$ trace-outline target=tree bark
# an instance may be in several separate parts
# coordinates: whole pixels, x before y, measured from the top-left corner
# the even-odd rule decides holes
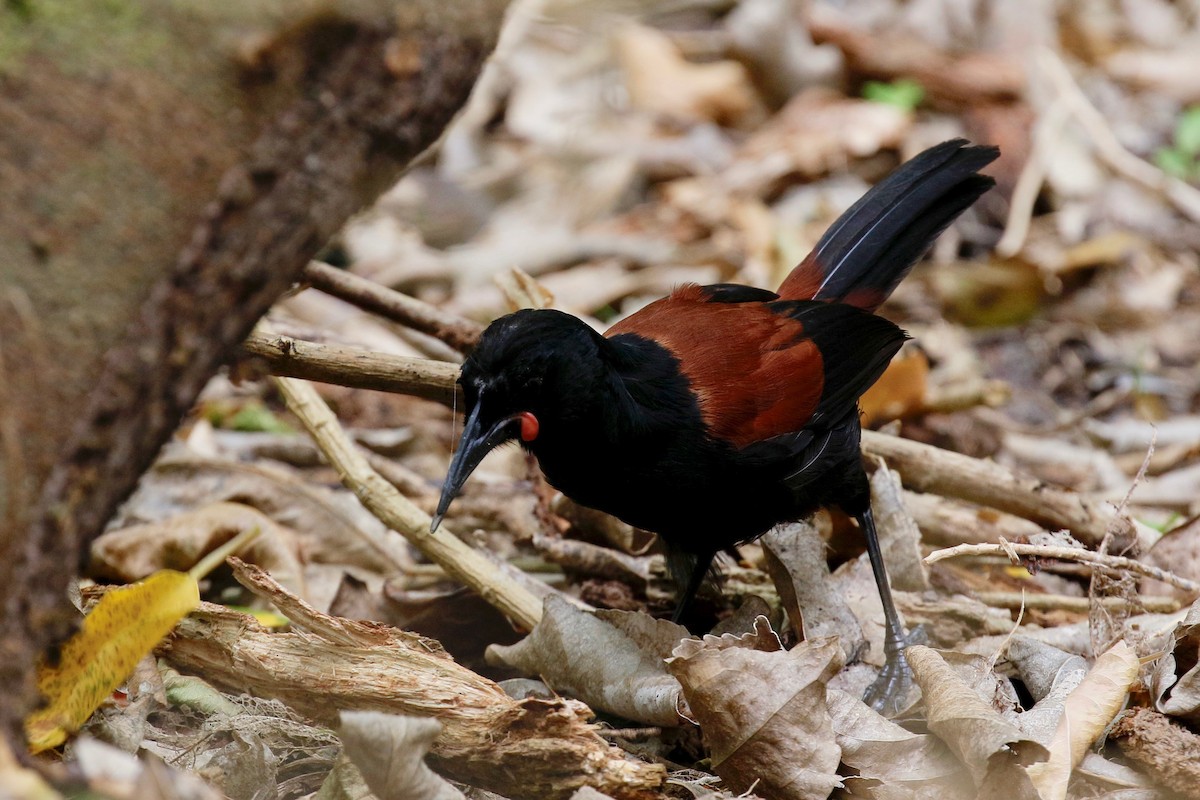
[[[177,2],[81,4],[55,0],[0,4],[0,278],[0,627],[0,723],[11,733],[34,699],[30,668],[36,656],[68,632],[76,615],[66,598],[66,586],[106,521],[130,491],[213,373],[343,221],[393,183],[410,161],[437,138],[466,97],[498,34],[504,0],[393,3],[386,0],[249,0],[231,5]]]

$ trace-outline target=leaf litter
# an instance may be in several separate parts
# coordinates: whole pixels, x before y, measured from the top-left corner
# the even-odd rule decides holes
[[[539,586],[541,620],[528,635],[363,509],[263,381],[214,379],[197,410],[93,551],[92,579],[123,582],[191,565],[241,525],[259,524],[264,534],[243,565],[202,582],[203,603],[96,713],[64,751],[92,788],[123,798],[199,775],[228,797],[590,797],[861,797],[878,798],[1195,796],[1200,776],[1200,607],[1188,590],[1144,576],[1135,588],[1122,570],[1041,556],[976,555],[926,562],[930,551],[966,542],[1059,545],[1036,514],[930,486],[922,463],[872,463],[874,501],[901,613],[929,642],[908,652],[920,689],[903,715],[888,721],[857,700],[882,657],[882,617],[855,529],[835,514],[781,528],[723,560],[724,594],[705,593],[699,603],[720,627],[700,639],[647,614],[667,612],[672,594],[652,538],[557,498],[517,450],[489,455],[444,524],[469,545]],[[702,2],[574,5],[519,1],[487,77],[435,153],[337,237],[351,271],[480,324],[523,303],[565,308],[601,328],[687,280],[774,286],[864,188],[923,146],[957,135],[1001,144],[997,191],[965,215],[883,309],[915,338],[864,401],[868,425],[992,463],[1097,504],[1122,502],[1144,548],[1109,552],[1199,581],[1200,295],[1194,134],[1196,10],[1155,0],[1084,4],[862,1],[845,13],[821,4],[745,0],[730,10]],[[431,512],[458,424],[448,409],[424,400],[322,386],[367,457],[423,513]],[[289,333],[398,355],[457,361],[459,349],[308,289],[274,308],[270,323]],[[119,781],[93,768],[110,754],[90,734],[164,759],[134,763]],[[504,692],[519,675],[545,681],[540,693],[515,699]],[[276,627],[262,627],[248,612],[275,613]],[[377,714],[355,728],[336,725],[362,712]],[[1074,532],[1094,548],[1105,529]],[[1144,480],[1134,479],[1156,435]]]

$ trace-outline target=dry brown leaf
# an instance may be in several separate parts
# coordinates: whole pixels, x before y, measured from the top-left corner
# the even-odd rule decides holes
[[[202,557],[242,531],[257,527],[262,533],[243,555],[243,559],[264,567],[283,585],[300,596],[305,596],[305,585],[298,544],[294,532],[278,524],[256,509],[239,503],[217,502],[155,522],[107,532],[92,543],[90,568],[97,576],[129,582],[139,580],[160,569],[187,570]]]
[[[762,538],[766,567],[779,593],[793,630],[803,639],[838,636],[847,661],[852,662],[860,656],[866,643],[860,623],[832,582],[826,558],[826,545],[812,522],[808,520],[777,526]]]
[[[921,550],[921,533],[904,502],[899,473],[888,469],[881,458],[876,461],[881,465],[870,478],[871,503],[877,525],[879,538],[891,585],[896,591],[924,592],[930,588],[928,573]]]
[[[876,713],[856,696],[830,688],[827,698],[833,728],[842,751],[842,763],[854,769],[860,778],[879,781],[890,790],[884,794],[869,787],[862,792],[869,796],[882,799],[897,796],[898,791],[905,789],[910,797],[949,798],[974,796],[974,788],[964,767],[941,740],[931,735],[913,733]]]
[[[912,124],[912,114],[894,106],[847,98],[842,94],[822,89],[809,89],[791,99],[781,111],[754,132],[740,149],[734,161],[718,178],[725,189],[759,196],[782,177],[793,174],[816,177],[843,166],[852,159],[873,155],[883,148],[898,147]]]
[[[663,643],[673,638],[675,643],[688,635],[686,629],[664,620],[655,620],[643,614],[608,612],[606,619],[643,616],[644,622],[630,621],[623,631],[604,619],[577,608],[561,598],[553,595],[546,598],[542,620],[526,638],[511,646],[490,646],[487,651],[488,662],[508,666],[539,677],[555,690],[583,700],[590,705],[630,720],[667,727],[678,726],[681,721],[677,711],[680,693],[679,682],[667,672],[662,659],[669,650]]]
[[[713,122],[732,126],[749,125],[759,121],[764,111],[745,67],[736,61],[696,64],[686,61],[668,37],[658,30],[630,23],[617,32],[613,43],[617,59],[624,73],[631,103],[638,108],[688,122]]]
[[[892,360],[883,374],[859,399],[864,425],[871,427],[895,419],[903,419],[919,412],[925,407],[930,366],[928,359],[922,350],[912,347],[905,349],[901,356]]]
[[[836,772],[840,757],[825,699],[827,681],[842,667],[842,649],[834,637],[805,641],[790,651],[763,648],[777,647],[777,640],[762,617],[755,633],[740,636],[728,635],[681,642],[667,665],[683,686],[684,695],[709,747],[714,770],[736,791],[753,790],[779,800],[826,798],[841,782]]]
[[[423,760],[442,727],[436,719],[388,714],[372,711],[347,711],[341,713],[339,731],[346,753],[357,767],[373,793],[380,800],[463,800],[464,795],[447,781],[428,768]]]
[[[1067,652],[1052,645],[1023,634],[1012,636],[1004,655],[1016,668],[1022,680],[1035,702],[1039,702],[1061,684],[1067,674],[1075,672],[1086,674],[1088,664],[1081,656]]]
[[[1150,565],[1165,569],[1182,577],[1200,581],[1200,521],[1193,520],[1170,531],[1160,538],[1141,559]],[[1145,594],[1168,594],[1183,595],[1182,590],[1152,579],[1146,579],[1140,582],[1140,591]]]
[[[1078,687],[1066,698],[1061,719],[1049,747],[1049,757],[1047,761],[1029,766],[1026,770],[1043,800],[1065,800],[1072,771],[1081,762],[1089,747],[1101,734],[1121,708],[1131,687],[1137,679],[1139,664],[1137,654],[1122,640],[1100,656]]]
[[[1045,758],[1047,751],[1043,746],[1025,736],[1020,730],[980,697],[975,687],[965,682],[937,651],[923,646],[913,646],[906,651],[916,681],[923,692],[929,729],[946,743],[968,769],[977,785],[983,785],[991,773],[997,772],[1014,763],[1028,763]]]
[[[1175,629],[1169,651],[1153,665],[1150,678],[1150,687],[1156,709],[1163,713],[1188,719],[1200,719],[1200,599],[1188,609],[1186,617]]]
[[[406,543],[389,531],[348,491],[328,489],[310,482],[295,471],[275,465],[255,464],[172,455],[161,460],[143,477],[137,491],[122,508],[119,518],[124,525],[192,510],[207,503],[230,500],[249,505],[297,533],[302,551],[310,562],[337,563],[390,574],[414,562]],[[309,600],[320,607],[324,605],[313,598]]]

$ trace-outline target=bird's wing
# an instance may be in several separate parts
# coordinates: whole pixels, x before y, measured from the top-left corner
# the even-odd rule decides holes
[[[710,434],[739,448],[840,418],[853,408],[859,396],[877,379],[906,336],[894,324],[859,309],[835,303],[777,300],[773,292],[724,284],[711,287],[687,285],[613,326],[606,335],[614,339],[629,335],[654,341],[672,355],[694,394]]]

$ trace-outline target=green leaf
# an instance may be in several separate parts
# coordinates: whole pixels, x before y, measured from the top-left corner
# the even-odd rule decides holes
[[[251,402],[239,409],[227,422],[229,428],[237,431],[279,433],[295,433],[294,429],[285,422],[281,420],[263,404],[255,402]]]
[[[1180,117],[1177,123],[1175,133],[1175,148],[1185,154],[1194,157],[1200,154],[1200,106],[1193,106],[1184,112]]]
[[[914,80],[905,78],[890,83],[875,81],[868,81],[863,87],[863,97],[870,101],[894,106],[911,111],[918,107],[925,97],[925,89],[920,83]]]
[[[1174,148],[1160,148],[1154,155],[1155,164],[1166,173],[1182,180],[1187,180],[1192,174],[1195,164],[1194,159],[1186,153]]]

